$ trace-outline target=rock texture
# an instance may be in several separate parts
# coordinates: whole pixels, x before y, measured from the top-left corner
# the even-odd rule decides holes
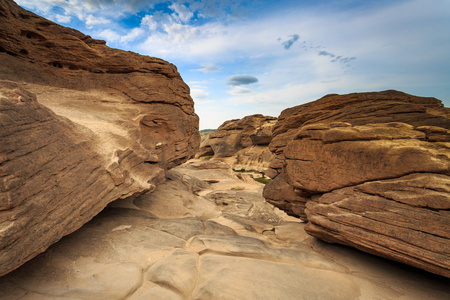
[[[0,150],[0,275],[7,273],[43,251],[53,243],[82,226],[112,201],[154,190],[156,185],[164,181],[164,170],[175,166],[187,160],[197,151],[199,142],[198,122],[188,88],[173,65],[159,59],[107,47],[103,41],[95,40],[75,30],[60,26],[23,9],[10,0],[1,0],[0,5],[0,104],[1,139]]]
[[[278,119],[273,117],[265,116],[259,114],[245,117],[241,119],[229,120],[224,123],[214,132],[204,136],[201,143],[199,152],[196,157],[210,156],[216,158],[223,158],[236,169],[257,170],[262,171],[268,167],[273,156],[267,147],[272,139],[272,130]]]
[[[348,247],[327,244],[307,235],[303,230],[304,224],[272,207],[261,197],[262,185],[255,182],[249,184],[238,180],[230,168],[219,162],[190,161],[169,171],[166,182],[158,186],[154,193],[116,201],[80,229],[51,246],[48,250],[13,272],[0,278],[0,299],[243,299],[447,299],[450,295],[448,282],[437,276],[357,251]]]
[[[305,229],[308,233],[326,241],[349,245],[367,252],[412,265],[443,276],[450,277],[450,236],[441,229],[450,226],[450,118],[449,109],[443,107],[438,99],[417,97],[394,91],[385,92],[342,95],[330,95],[311,103],[286,110],[282,113],[274,130],[274,137],[270,146],[276,157],[272,163],[272,170],[266,173],[275,178],[266,188],[264,194],[268,201],[309,222]]]

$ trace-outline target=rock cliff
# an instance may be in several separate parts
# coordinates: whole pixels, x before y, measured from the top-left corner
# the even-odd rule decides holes
[[[364,251],[415,266],[440,275],[450,277],[450,236],[442,228],[450,226],[450,113],[437,99],[414,96],[395,91],[387,91],[376,93],[358,93],[346,95],[330,95],[308,104],[295,107],[283,111],[274,130],[274,137],[269,147],[276,156],[267,174],[275,179],[266,186],[264,194],[269,202],[309,222],[305,229],[308,233],[326,241],[349,245]]]
[[[54,23],[25,10],[9,0],[1,0],[0,5],[0,111],[0,275],[7,273],[43,251],[62,237],[76,230],[98,213],[111,201],[151,191],[164,180],[164,170],[176,166],[193,156],[199,146],[198,121],[188,87],[182,80],[175,66],[160,59],[140,55],[107,47],[104,41],[96,40],[77,31]]]
[[[205,136],[202,140],[197,157],[202,157],[209,156],[226,160],[233,168],[250,170],[252,169],[262,171],[268,167],[272,158],[272,153],[267,149],[272,137],[272,130],[278,118],[257,114],[238,119],[230,120],[223,123],[216,131]]]

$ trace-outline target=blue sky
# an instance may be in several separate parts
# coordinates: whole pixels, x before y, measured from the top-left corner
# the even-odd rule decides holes
[[[174,1],[138,0],[15,0],[19,5],[62,25],[72,27],[96,38],[106,40],[109,46],[165,59],[176,65],[184,80],[190,87],[201,129],[216,128],[227,120],[257,113],[278,116],[283,109],[315,100],[329,93],[346,93],[395,89],[416,95],[437,97],[450,107],[450,0],[444,0],[280,0],[276,1],[196,0]]]

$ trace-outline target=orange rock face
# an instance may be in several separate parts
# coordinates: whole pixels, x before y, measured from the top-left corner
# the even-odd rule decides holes
[[[107,47],[103,41],[95,40],[75,30],[58,25],[23,9],[10,0],[0,2],[0,187],[0,275],[7,273],[43,251],[54,242],[82,226],[112,201],[151,191],[164,180],[164,171],[193,157],[199,146],[198,120],[188,86],[182,80],[175,66],[160,59],[140,55]]]
[[[367,252],[412,265],[440,275],[450,277],[450,236],[442,229],[450,226],[450,126],[449,109],[443,107],[438,99],[417,97],[394,91],[385,92],[326,96],[314,102],[286,110],[282,113],[274,130],[274,136],[270,148],[276,156],[268,173],[275,179],[266,186],[264,195],[269,202],[305,219],[309,222],[305,229],[308,233],[326,241],[349,245]],[[292,189],[299,198],[287,197],[282,193],[276,193],[280,190]],[[305,208],[295,212],[292,207]]]

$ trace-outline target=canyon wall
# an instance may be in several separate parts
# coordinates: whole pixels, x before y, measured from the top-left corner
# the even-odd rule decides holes
[[[76,230],[102,210],[109,202],[153,191],[156,185],[163,182],[165,170],[180,164],[193,156],[199,147],[198,120],[188,86],[183,81],[175,66],[163,60],[130,52],[109,48],[104,41],[96,40],[73,29],[61,26],[25,10],[9,0],[1,0],[0,5],[0,194],[0,275],[7,273],[43,251],[62,237]]]

